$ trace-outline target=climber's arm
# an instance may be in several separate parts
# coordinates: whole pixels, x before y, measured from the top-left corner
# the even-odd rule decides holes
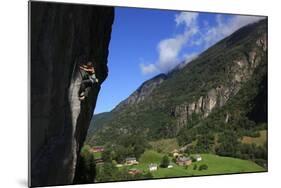
[[[80,69],[86,70],[87,69],[82,66],[79,66]]]
[[[94,69],[93,68],[87,69],[89,68],[79,67],[82,69],[89,72],[94,72]]]

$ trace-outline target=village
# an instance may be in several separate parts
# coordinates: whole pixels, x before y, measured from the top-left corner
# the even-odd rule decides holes
[[[124,159],[123,163],[117,163],[114,165],[118,168],[127,168],[128,170],[128,174],[135,175],[144,173],[149,172],[154,173],[158,171],[158,170],[167,169],[179,168],[186,169],[194,163],[197,169],[197,167],[196,163],[202,161],[202,157],[200,154],[188,155],[182,151],[177,149],[174,149],[174,150],[170,152],[166,155],[163,155],[163,157],[158,157],[158,160],[151,160],[147,159],[145,162],[141,161],[139,161],[133,156],[129,156]],[[104,152],[105,148],[102,146],[96,146],[92,147],[92,149],[93,154],[94,153],[96,165],[101,165],[104,163],[102,159],[102,153]],[[209,167],[205,164],[201,165],[200,171],[201,170],[205,170]],[[151,153],[157,153],[154,151],[148,151]]]

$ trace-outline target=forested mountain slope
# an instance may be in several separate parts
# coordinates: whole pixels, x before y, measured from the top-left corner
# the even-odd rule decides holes
[[[110,143],[125,136],[139,135],[149,141],[164,138],[177,138],[179,144],[194,152],[212,152],[224,155],[246,158],[252,149],[260,152],[258,158],[264,160],[260,163],[265,164],[266,145],[257,149],[256,146],[242,145],[239,141],[245,136],[258,136],[260,130],[267,130],[267,19],[241,28],[205,51],[197,58],[180,69],[176,69],[170,73],[158,75],[140,86],[137,90],[110,112],[101,118],[92,122],[91,126],[96,127],[95,131],[89,132],[87,140],[87,144],[103,144]]]

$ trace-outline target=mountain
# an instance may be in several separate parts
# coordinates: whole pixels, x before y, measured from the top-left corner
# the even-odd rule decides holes
[[[154,89],[155,89],[160,86],[160,85],[163,81],[167,79],[167,76],[164,74],[159,74],[151,79],[146,81],[134,92],[126,99],[119,104],[117,106],[114,110],[115,111],[119,111],[127,107],[138,104],[145,100],[146,100],[146,98],[150,96]]]
[[[248,156],[247,149],[248,145],[241,145],[243,136],[258,136],[260,130],[267,130],[267,18],[241,28],[208,49],[191,62],[166,74],[161,74],[145,82],[125,100],[120,103],[117,107],[103,117],[101,121],[92,121],[90,127],[97,127],[95,131],[88,134],[86,143],[90,145],[112,143],[123,135],[141,136],[150,141],[166,138],[176,138],[180,146],[191,146],[190,151],[201,152],[215,152],[222,155],[243,157]],[[264,147],[254,150],[264,154]],[[259,163],[265,164],[265,156],[258,158],[263,160]]]
[[[88,130],[88,134],[91,135],[97,130],[103,127],[101,126],[106,123],[111,119],[110,117],[111,113],[109,112],[103,112],[105,113],[101,113],[94,115],[92,119]]]

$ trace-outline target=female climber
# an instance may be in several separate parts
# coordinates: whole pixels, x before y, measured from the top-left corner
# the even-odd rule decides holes
[[[95,73],[95,69],[92,62],[89,61],[89,62],[80,66],[79,67],[82,72],[82,79],[79,91],[79,100],[84,100],[88,95],[89,89],[93,87],[94,85],[95,84],[99,82],[99,81],[96,77]]]

